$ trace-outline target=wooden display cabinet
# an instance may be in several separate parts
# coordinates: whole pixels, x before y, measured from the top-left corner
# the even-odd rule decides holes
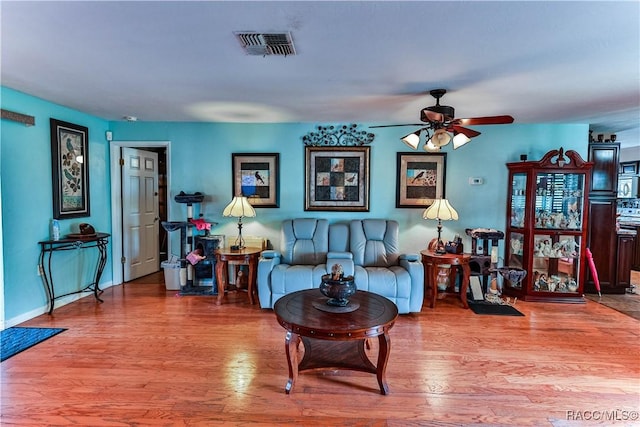
[[[527,276],[517,285],[504,280],[504,293],[528,301],[539,301],[584,303],[583,291],[586,263],[585,252],[587,237],[588,211],[587,201],[590,184],[592,163],[584,161],[577,152],[572,150],[565,152],[561,149],[549,151],[540,161],[526,161],[508,164],[509,178],[505,248],[505,266],[522,268],[527,271]]]

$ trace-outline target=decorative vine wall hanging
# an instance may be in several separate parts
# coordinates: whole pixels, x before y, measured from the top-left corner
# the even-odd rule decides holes
[[[372,143],[375,137],[373,133],[368,132],[364,130],[358,130],[358,124],[350,124],[349,125],[325,126],[316,126],[317,132],[310,132],[302,137],[303,143],[307,146],[364,146]]]

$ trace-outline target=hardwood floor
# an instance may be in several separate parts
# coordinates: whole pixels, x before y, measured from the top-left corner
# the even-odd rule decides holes
[[[391,351],[387,371],[390,395],[380,395],[375,376],[356,372],[308,372],[300,375],[290,396],[284,393],[287,371],[284,343],[285,331],[276,323],[274,313],[248,304],[246,293],[230,294],[225,305],[217,306],[213,297],[178,297],[176,291],[166,291],[158,275],[105,290],[101,305],[90,296],[55,310],[52,316],[42,315],[20,326],[65,327],[66,331],[1,363],[1,425],[62,426],[67,425],[98,426],[168,425],[191,426],[232,425],[467,426],[562,426],[592,424],[595,418],[602,425],[636,425],[640,400],[640,321],[588,300],[585,304],[516,303],[526,317],[480,316],[462,308],[454,297],[437,302],[435,309],[424,308],[420,314],[401,315],[391,331]]]

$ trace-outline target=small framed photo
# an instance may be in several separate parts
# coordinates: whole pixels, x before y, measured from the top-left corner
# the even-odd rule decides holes
[[[445,198],[445,171],[446,153],[428,153],[424,154],[408,153],[397,153],[397,173],[396,208],[424,208],[430,206],[435,198]]]
[[[369,211],[369,172],[370,146],[329,147],[305,146],[305,211]]]
[[[233,181],[232,196],[241,195],[247,197],[252,206],[264,208],[279,208],[279,153],[251,153],[247,154],[233,153],[232,158]]]
[[[88,128],[51,118],[50,123],[52,159],[53,219],[63,219],[90,216],[89,181],[89,175]]]

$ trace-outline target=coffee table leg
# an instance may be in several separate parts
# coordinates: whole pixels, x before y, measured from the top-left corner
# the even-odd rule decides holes
[[[379,344],[379,349],[378,360],[376,370],[376,374],[379,386],[380,386],[381,394],[386,395],[390,392],[386,380],[386,367],[388,360],[390,352],[390,338],[387,332],[378,336]]]
[[[290,394],[292,390],[293,386],[298,374],[298,347],[300,340],[298,335],[290,331],[287,331],[285,339],[285,348],[287,359],[289,373],[289,377],[285,387],[286,394]]]

